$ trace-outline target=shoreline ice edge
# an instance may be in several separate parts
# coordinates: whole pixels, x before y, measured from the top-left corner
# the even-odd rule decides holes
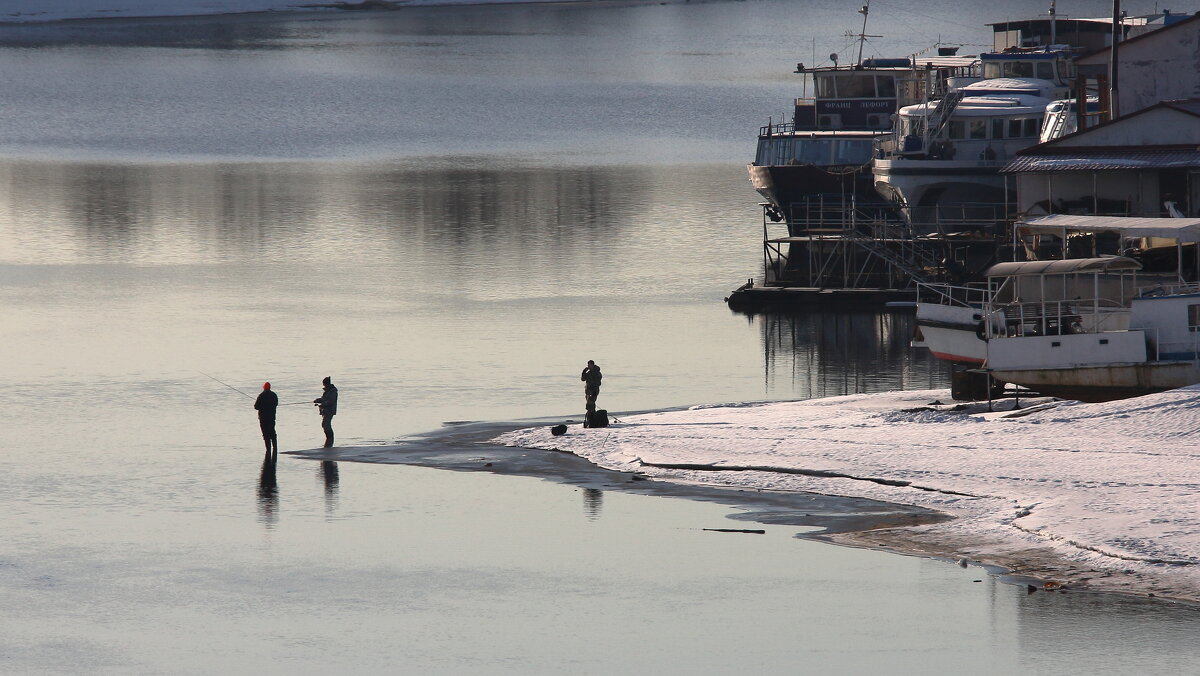
[[[526,428],[500,435],[489,443],[573,453],[609,470],[638,472],[653,477],[749,489],[800,491],[863,498],[933,509],[955,517],[942,523],[830,535],[828,541],[1000,566],[1017,575],[1046,579],[1080,588],[1200,602],[1200,519],[1193,511],[1200,488],[1200,453],[1192,448],[1200,423],[1200,385],[1137,398],[1098,404],[1064,401],[1007,418],[1009,411],[988,412],[985,405],[951,407],[947,390],[901,391],[786,402],[697,406],[683,410],[625,416],[608,428],[589,430],[573,424],[566,435],[553,437],[547,427]]]

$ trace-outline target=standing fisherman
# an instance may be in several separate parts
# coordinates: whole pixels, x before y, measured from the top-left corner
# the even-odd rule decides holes
[[[337,413],[338,389],[331,383],[331,378],[327,376],[322,381],[324,388],[322,396],[314,400],[322,419],[322,428],[325,434],[325,448],[333,447],[334,433],[331,424],[332,417]]]
[[[601,386],[602,374],[600,369],[592,360],[588,360],[586,368],[582,372],[581,377],[581,381],[585,382],[585,405],[587,413],[593,413],[596,409],[596,401]]]
[[[258,412],[259,421],[267,453],[278,453],[278,447],[276,431],[276,411],[279,403],[277,394],[271,390],[270,382],[265,382],[259,395],[255,401],[254,407]]]

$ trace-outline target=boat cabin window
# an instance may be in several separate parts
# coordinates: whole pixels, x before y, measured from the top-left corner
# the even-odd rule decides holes
[[[1005,64],[1005,74],[1007,77],[1028,78],[1034,76],[1034,64],[1030,62],[1018,61]]]
[[[805,140],[797,144],[795,155],[795,159],[802,164],[817,164],[824,165],[829,163],[831,142],[826,140]]]
[[[988,79],[1005,77],[1016,78],[1037,78],[1051,80],[1055,80],[1055,73],[1054,62],[1040,60],[1038,61],[997,61],[983,62],[983,78]]]
[[[875,79],[873,75],[849,74],[836,76],[838,98],[875,98]]]
[[[1070,58],[1060,57],[1057,61],[1057,70],[1059,75],[1064,81],[1073,79],[1075,76],[1075,63]]]
[[[969,139],[987,139],[987,119],[973,119],[969,121],[968,127]]]
[[[948,137],[951,139],[961,139],[965,138],[965,134],[966,128],[964,120],[952,120],[948,123]]]
[[[756,157],[756,164],[762,166],[792,164],[799,164],[823,166],[836,165],[861,165],[871,161],[873,150],[873,139],[813,139],[799,138],[795,139],[775,137],[774,139],[761,139]]]
[[[1188,304],[1188,330],[1192,332],[1200,331],[1200,304]]]
[[[1027,118],[1023,120],[1023,136],[1027,138],[1037,138],[1040,133],[1040,124],[1041,120],[1036,118]]]
[[[814,74],[816,95],[817,98],[837,98],[834,76],[830,74]]]
[[[991,118],[991,138],[996,139],[1004,139],[1005,118]]]
[[[873,143],[871,139],[856,139],[854,140],[839,140],[833,142],[834,157],[833,163],[839,165],[846,165],[865,164],[872,159]]]
[[[880,97],[893,98],[897,95],[894,76],[877,76],[867,73],[842,72],[816,75],[816,94],[818,98],[875,98]]]

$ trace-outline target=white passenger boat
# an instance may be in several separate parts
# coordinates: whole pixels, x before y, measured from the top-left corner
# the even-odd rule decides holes
[[[980,55],[983,79],[971,78],[950,81],[951,89],[943,98],[900,108],[891,136],[877,143],[877,156],[872,167],[877,192],[908,210],[910,223],[929,219],[912,215],[914,210],[949,204],[1003,204],[1013,199],[999,170],[1017,151],[1043,141],[1043,125],[1049,105],[1070,95],[1069,83],[1075,75],[1068,53],[1061,50],[1025,50]]]
[[[1101,401],[1150,393],[1200,383],[1200,268],[1193,269],[1195,253],[1185,251],[1200,242],[1200,219],[1173,218],[1122,218],[1054,215],[1019,224],[1019,231],[1028,236],[1055,235],[1062,243],[1075,236],[1099,241],[1099,235],[1117,235],[1105,241],[1135,255],[1143,255],[1146,243],[1173,242],[1176,264],[1169,274],[1144,273],[1142,263],[1129,256],[1100,255],[1084,258],[999,263],[987,271],[987,282],[971,288],[924,284],[917,308],[917,322],[923,340],[915,341],[943,359],[982,366],[997,380],[1025,386],[1045,394],[1088,401]]]
[[[1069,239],[1072,249],[1091,249],[1092,257],[994,264],[977,285],[957,286],[937,282],[918,285],[917,314],[918,339],[913,341],[913,347],[928,347],[936,357],[958,364],[994,367],[987,335],[1007,336],[1006,317],[996,306],[1009,303],[1042,304],[1053,308],[1103,293],[1108,306],[1130,307],[1135,293],[1120,285],[1135,285],[1126,277],[1137,269],[1135,287],[1181,288],[1200,280],[1200,262],[1196,262],[1194,246],[1200,239],[1200,219],[1131,219],[1123,217],[1053,215],[1018,223],[1014,236],[1033,252],[1033,243],[1045,246],[1043,239],[1055,239],[1058,252]],[[1115,256],[1122,251],[1136,258]],[[1145,270],[1144,261],[1150,262],[1152,270]],[[1169,258],[1171,264],[1161,267],[1165,258]],[[1161,291],[1152,298],[1164,298]],[[1056,331],[1057,322],[1049,322]]]
[[[1082,285],[1096,285],[1119,302],[1128,302],[1129,298],[1110,289],[1114,275],[1128,270],[1141,269],[1141,265],[1131,258],[1109,256],[1092,258],[998,263],[986,270],[986,281],[966,286],[943,284],[920,284],[916,315],[920,338],[913,341],[913,347],[926,347],[938,358],[958,364],[981,366],[989,361],[988,336],[1005,334],[1005,315],[994,308],[1017,297],[1023,302],[1058,305],[1080,297]]]
[[[986,370],[999,380],[1024,386],[1048,395],[1087,401],[1104,401],[1141,395],[1200,383],[1200,284],[1135,286],[1137,262],[1127,258],[1113,258],[1104,271],[1088,275],[1061,276],[1047,272],[1010,277],[1010,282],[1025,281],[1001,287],[985,307]],[[1040,300],[1024,294],[1027,289],[1071,279],[1071,298],[1053,301]],[[1010,263],[1001,265],[1026,267],[1030,263]]]

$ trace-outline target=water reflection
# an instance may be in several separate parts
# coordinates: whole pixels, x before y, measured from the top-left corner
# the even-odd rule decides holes
[[[494,271],[496,262],[533,258],[552,266],[578,264],[626,236],[638,209],[653,198],[646,193],[655,183],[655,171],[645,168],[519,169],[493,167],[417,170],[347,164],[319,165],[194,165],[134,166],[88,163],[14,161],[0,165],[8,193],[2,227],[15,233],[38,232],[42,241],[48,233],[58,246],[17,249],[8,255],[45,263],[48,254],[61,258],[52,262],[151,262],[208,261],[215,257],[238,260],[295,260],[375,253],[377,257],[422,258],[421,263],[470,271],[472,262]],[[47,224],[64,231],[46,233]]]
[[[264,456],[260,473],[257,500],[259,515],[259,520],[269,528],[273,528],[279,521],[279,493],[276,475],[277,455],[268,452]]]
[[[909,312],[850,311],[805,311],[754,315],[751,320],[761,328],[764,359],[764,380],[768,391],[794,392],[801,397],[820,397],[903,389],[930,389],[949,387],[949,369],[928,352],[911,347],[910,343],[915,327],[915,317]]]
[[[321,461],[318,472],[323,482],[324,488],[325,507],[327,515],[333,514],[336,510],[338,500],[339,486],[339,470],[336,462],[332,461]]]
[[[600,517],[603,505],[603,491],[592,488],[584,488],[582,491],[584,512],[588,519],[592,520],[596,520]]]
[[[1089,649],[1075,651],[1072,656],[1071,673],[1175,673],[1179,664],[1194,663],[1200,659],[1200,645],[1194,640],[1196,627],[1200,619],[1200,606],[1157,602],[1153,599],[1116,598],[1100,595],[1041,591],[1017,597],[1017,635],[1027,664],[1036,655],[1053,654],[1065,645],[1088,645]],[[1137,632],[1137,641],[1130,641],[1131,628],[1154,626],[1152,631]]]

